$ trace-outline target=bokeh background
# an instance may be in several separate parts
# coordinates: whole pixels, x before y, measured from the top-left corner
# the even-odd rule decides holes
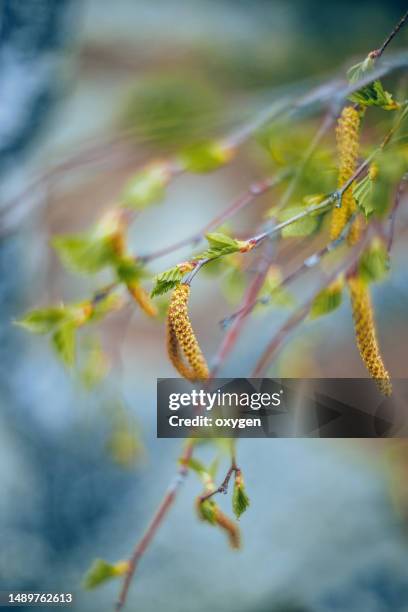
[[[100,387],[89,392],[62,368],[43,338],[30,337],[10,323],[33,306],[87,296],[96,283],[74,277],[63,270],[49,245],[52,234],[84,230],[117,198],[125,179],[149,158],[165,155],[195,138],[224,133],[262,108],[293,83],[312,83],[336,73],[380,43],[406,7],[404,2],[348,2],[237,0],[3,0],[0,23],[0,198],[1,202],[0,283],[1,340],[0,345],[0,589],[75,591],[75,611],[88,612],[112,609],[120,585],[114,582],[89,593],[81,588],[82,575],[96,556],[113,561],[128,556],[174,473],[180,443],[155,438],[155,378],[173,375],[165,355],[163,323],[147,321],[137,310],[113,316],[104,329],[103,339],[114,370]],[[241,522],[245,547],[239,553],[229,550],[221,533],[198,522],[192,503],[201,486],[191,475],[138,570],[129,599],[128,610],[286,612],[363,611],[378,612],[408,610],[408,547],[404,523],[405,449],[403,443],[307,440],[242,440],[238,449],[252,504]],[[164,204],[141,215],[132,231],[134,248],[144,254],[180,239],[202,226],[265,170],[265,161],[250,152],[222,171],[205,177],[185,176],[174,183]],[[346,302],[336,314],[298,331],[274,364],[270,374],[294,376],[365,376],[353,339],[350,310]],[[406,376],[408,290],[404,240],[396,242],[394,267],[388,280],[374,291],[386,362],[395,376]],[[213,279],[203,277],[194,293],[192,311],[207,354],[213,353],[223,334],[217,322],[232,311]],[[267,317],[254,316],[222,373],[227,376],[246,375],[267,337],[288,314],[277,310]],[[244,212],[237,221],[236,231],[253,227],[254,211]],[[183,258],[182,252],[156,262],[152,269],[162,270]],[[393,44],[394,50],[407,44],[406,31]]]

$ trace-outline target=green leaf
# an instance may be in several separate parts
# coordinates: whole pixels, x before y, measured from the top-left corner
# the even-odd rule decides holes
[[[184,169],[191,172],[200,173],[210,172],[215,170],[226,164],[231,158],[231,150],[222,145],[221,143],[212,141],[207,141],[193,145],[184,150],[180,155],[181,164]]]
[[[165,294],[170,290],[176,287],[181,281],[184,275],[182,271],[179,267],[175,266],[176,267],[171,268],[160,274],[155,277],[155,284],[151,293],[151,297],[159,296]]]
[[[99,321],[109,314],[119,309],[123,305],[123,301],[121,297],[116,293],[109,293],[100,298],[97,297],[93,299],[92,304],[92,309],[90,314],[86,322],[89,323],[97,322]]]
[[[112,459],[115,463],[123,468],[129,468],[133,466],[141,456],[143,453],[143,446],[140,437],[136,428],[128,425],[121,425],[113,431],[107,443],[107,449]]]
[[[281,234],[283,238],[294,237],[301,237],[310,235],[319,227],[319,219],[315,215],[309,214],[304,217],[292,223],[281,230]],[[286,221],[297,215],[305,210],[305,208],[301,206],[292,206],[282,211],[279,217],[279,221]]]
[[[375,209],[372,198],[373,188],[373,183],[367,174],[364,178],[359,181],[352,187],[353,195],[359,207],[367,218]]]
[[[233,492],[232,501],[232,505],[233,511],[237,519],[239,519],[241,515],[245,512],[250,504],[249,496],[247,495],[243,484],[235,481]]]
[[[237,240],[223,233],[210,233],[205,236],[209,245],[209,249],[194,257],[195,260],[207,258],[211,259],[233,253],[242,251],[248,247],[248,242]]]
[[[380,81],[374,81],[374,82],[366,86],[360,90],[350,95],[349,99],[353,102],[365,107],[376,106],[383,108],[385,110],[395,110],[400,108],[400,105],[394,101],[392,95],[384,89]]]
[[[246,277],[242,270],[235,267],[231,267],[223,278],[221,286],[222,291],[225,296],[230,303],[235,303],[239,301],[243,295],[246,285]]]
[[[80,379],[83,385],[87,389],[92,389],[98,385],[106,376],[109,369],[108,359],[103,351],[99,341],[96,338],[86,338],[81,351],[82,355],[82,367],[80,371]]]
[[[391,94],[383,88],[381,81],[377,80],[365,86],[361,89],[355,92],[349,96],[349,100],[355,103],[366,107],[375,106],[383,108],[385,110],[396,110],[400,108],[399,104],[395,102]]]
[[[133,283],[138,282],[145,276],[145,272],[144,267],[140,262],[131,257],[122,257],[117,261],[116,266],[116,273],[119,280],[127,285]]]
[[[209,244],[210,248],[217,249],[231,248],[235,248],[238,241],[237,241],[226,234],[214,232],[215,233],[209,233],[205,236]]]
[[[127,562],[120,562],[116,564],[110,564],[101,559],[96,559],[91,566],[84,578],[83,584],[85,589],[92,589],[111,579],[121,576],[125,574],[129,566]]]
[[[197,459],[193,457],[188,460],[187,465],[190,469],[196,473],[201,476],[203,474],[208,474],[208,471],[206,467]]]
[[[388,274],[389,268],[389,256],[386,248],[383,242],[379,239],[374,239],[369,248],[365,250],[360,259],[359,264],[359,273],[361,278],[368,283],[381,281]]]
[[[216,524],[217,505],[212,499],[207,499],[203,501],[199,500],[197,506],[199,517],[204,521],[214,525]]]
[[[163,200],[165,195],[165,188],[169,179],[169,174],[167,169],[161,165],[155,165],[141,171],[132,178],[126,186],[122,195],[121,201],[124,206],[137,210],[141,210],[153,203],[157,203]]]
[[[369,54],[363,61],[358,63],[354,65],[348,69],[347,74],[349,81],[352,84],[357,82],[364,77],[365,73],[371,69],[372,69],[374,65],[374,60]]]
[[[24,328],[32,333],[41,334],[45,334],[54,330],[67,319],[67,313],[64,307],[60,306],[61,307],[53,307],[35,310],[29,312],[20,319],[16,321],[16,324]]]
[[[53,346],[58,356],[66,366],[71,367],[74,365],[75,361],[76,337],[76,327],[74,323],[68,322],[63,325],[53,334],[52,339]]]
[[[211,478],[211,479],[215,479],[216,476],[218,471],[220,461],[220,457],[217,455],[213,460],[210,465],[208,469],[208,472]]]
[[[384,89],[380,80],[375,80],[352,94],[348,97],[351,101],[362,106],[379,106],[386,110],[394,110],[400,108],[400,105],[394,101],[391,94]],[[374,68],[374,58],[369,54],[363,61],[351,67],[348,72],[348,76],[350,84],[355,84]]]
[[[58,236],[53,239],[52,243],[62,262],[67,268],[82,274],[94,274],[99,271],[115,262],[116,256],[111,240],[107,237],[97,237],[92,233],[85,233],[83,234]]]
[[[335,310],[342,304],[342,291],[343,281],[336,281],[328,287],[319,292],[312,304],[310,312],[311,318],[317,318]]]
[[[292,294],[285,288],[281,286],[282,282],[282,276],[279,269],[276,267],[271,267],[266,278],[260,293],[260,305],[262,305],[262,299],[267,297],[267,302],[279,307],[285,308],[294,306],[295,300]]]

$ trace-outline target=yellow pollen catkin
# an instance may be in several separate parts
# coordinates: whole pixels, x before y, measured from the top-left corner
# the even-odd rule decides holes
[[[348,282],[354,321],[356,338],[361,357],[371,376],[376,382],[381,392],[386,396],[390,396],[392,392],[392,387],[389,374],[385,367],[381,356],[376,334],[373,312],[369,290],[363,281],[357,277],[351,277]]]
[[[168,310],[167,327],[167,346],[170,359],[175,367],[182,376],[187,379],[192,381],[197,380],[208,379],[209,375],[208,367],[195,335],[189,318],[188,309],[188,304],[190,293],[190,286],[182,283],[176,287],[172,295]],[[184,364],[183,356],[188,363]]]
[[[234,549],[239,549],[241,544],[240,530],[237,524],[226,515],[217,507],[215,513],[215,521],[218,526],[226,532],[230,546]]]
[[[347,106],[343,110],[338,120],[336,129],[336,133],[339,161],[338,184],[339,190],[352,176],[356,172],[359,149],[360,114],[353,106]],[[356,212],[357,206],[353,194],[353,184],[344,193],[342,197],[341,206],[333,208],[331,220],[330,236],[332,240],[337,239],[340,235],[350,218]],[[358,217],[352,225],[348,237],[349,244],[355,244],[361,235],[362,220]]]
[[[127,287],[130,294],[138,304],[145,314],[151,317],[156,317],[158,313],[156,306],[153,303],[145,289],[137,283],[128,283]]]

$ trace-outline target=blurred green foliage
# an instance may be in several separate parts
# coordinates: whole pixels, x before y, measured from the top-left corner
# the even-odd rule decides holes
[[[143,140],[160,147],[172,148],[191,144],[200,139],[207,138],[212,126],[216,123],[217,117],[221,109],[221,96],[211,84],[188,74],[173,73],[148,76],[140,80],[129,94],[124,106],[122,118],[122,124],[127,129],[139,140]]]

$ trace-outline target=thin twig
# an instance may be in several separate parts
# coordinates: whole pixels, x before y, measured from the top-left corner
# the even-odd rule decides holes
[[[220,486],[215,489],[214,490],[202,495],[200,498],[200,504],[217,494],[226,494],[228,490],[229,483],[232,476],[232,474],[239,475],[240,471],[233,458],[230,468],[229,468],[225,477]]]
[[[120,611],[125,604],[130,584],[138,563],[152,540],[173,502],[179,487],[188,473],[188,462],[192,455],[194,443],[190,441],[186,447],[181,462],[176,479],[169,488],[151,521],[143,537],[137,544],[129,561],[129,568],[124,581],[117,605],[115,610]],[[253,376],[259,376],[282,342],[286,331],[290,331],[299,321],[305,318],[315,297],[315,294],[289,320],[270,342],[254,369]],[[341,273],[346,271],[353,266],[365,244],[369,233],[369,227],[364,237],[353,249],[344,263],[326,280],[326,284],[331,282]],[[399,65],[398,60],[394,65],[385,69],[374,71],[367,77],[361,81],[345,88],[337,95],[337,99],[345,99],[348,95],[362,86],[365,80],[369,83],[384,72],[390,71]],[[268,117],[266,112],[262,118],[262,123],[255,121],[251,126],[251,130],[243,129],[234,141],[237,146],[263,124],[267,121]],[[265,264],[264,268],[257,276],[252,284],[252,291],[247,291],[247,299],[257,295],[269,266]],[[407,13],[402,19],[377,52],[378,57],[382,54],[384,50],[404,24],[407,19]],[[344,192],[368,165],[367,159],[364,166],[359,168],[348,184],[343,187],[340,193],[340,202]],[[292,109],[297,109],[303,104],[307,105],[315,102],[314,96],[310,94],[299,103],[292,105]],[[222,483],[221,487],[227,487],[233,471],[226,477],[228,481]],[[214,375],[220,363],[218,359],[211,374]],[[333,91],[326,87],[326,96],[333,96]],[[228,344],[224,344],[223,353],[229,352]],[[238,333],[236,329],[231,338],[233,343]],[[262,236],[261,242],[270,235]],[[237,317],[236,321],[241,322],[241,318]],[[332,197],[327,198],[332,202]],[[324,208],[321,203],[320,208]]]
[[[402,27],[404,26],[408,19],[408,10],[401,18],[389,35],[387,37],[383,43],[378,49],[374,50],[369,54],[371,58],[376,59],[380,57]]]
[[[256,199],[270,190],[288,177],[289,171],[284,171],[273,177],[269,177],[251,184],[248,189],[235,199],[229,207],[192,235],[164,248],[144,256],[139,257],[142,261],[147,262],[169,254],[188,245],[197,245],[200,241],[204,239],[206,233],[219,226]]]
[[[116,611],[118,612],[124,608],[131,581],[137,568],[138,563],[155,535],[163,520],[174,501],[179,488],[187,475],[188,471],[188,464],[193,452],[194,443],[190,440],[186,446],[180,461],[180,465],[176,476],[172,483],[169,487],[162,501],[156,511],[144,534],[137,544],[129,560],[129,564],[116,607]]]
[[[303,262],[294,270],[283,279],[272,291],[266,298],[258,298],[244,308],[243,307],[221,321],[220,324],[224,329],[229,326],[237,316],[247,317],[258,304],[266,304],[273,299],[273,294],[278,291],[287,286],[296,280],[306,272],[318,265],[324,257],[340,246],[344,241],[357,215],[353,214],[338,237],[311,255],[305,258]]]
[[[244,323],[244,317],[238,316],[225,336],[215,357],[214,356],[211,372],[211,378],[216,377],[220,367],[235,345],[242,330]],[[260,259],[258,271],[246,291],[243,302],[243,309],[248,304],[253,302],[256,298],[264,283],[267,274],[270,267],[274,252],[272,243],[267,245],[267,250]]]

